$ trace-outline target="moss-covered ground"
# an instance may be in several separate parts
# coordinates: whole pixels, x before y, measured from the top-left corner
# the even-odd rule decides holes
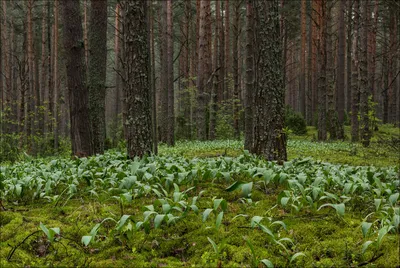
[[[174,224],[163,224],[155,230],[153,221],[149,231],[140,230],[129,232],[132,226],[126,226],[116,233],[114,221],[106,221],[99,229],[95,240],[85,247],[81,242],[82,236],[88,235],[95,225],[110,217],[118,221],[122,215],[132,215],[132,225],[141,219],[146,206],[156,204],[157,196],[150,194],[136,196],[133,201],[124,203],[108,193],[71,195],[70,199],[63,198],[60,192],[52,199],[10,198],[3,202],[5,210],[0,212],[0,267],[40,267],[44,266],[61,267],[263,267],[259,260],[268,259],[277,267],[399,267],[399,229],[392,230],[384,236],[381,245],[373,244],[362,254],[362,246],[368,240],[375,241],[379,236],[378,232],[383,220],[373,215],[369,217],[376,220],[365,239],[360,226],[368,214],[373,211],[374,197],[353,198],[348,204],[344,216],[329,207],[319,210],[314,207],[305,207],[297,212],[293,207],[281,205],[279,193],[288,188],[286,184],[272,183],[265,187],[255,183],[249,196],[244,196],[238,191],[226,191],[233,181],[251,182],[254,178],[238,174],[230,181],[212,178],[198,182],[190,192],[188,202],[192,201],[191,197],[200,196],[196,204],[200,213],[190,211]],[[307,136],[290,136],[288,150],[290,159],[308,157],[336,164],[345,164],[355,166],[373,165],[380,168],[390,168],[394,170],[385,174],[398,173],[399,158],[398,153],[378,143],[378,133],[374,137],[371,147],[367,148],[347,142],[335,142],[319,143],[314,141],[315,130],[310,128]],[[186,158],[216,158],[226,155],[234,157],[242,154],[241,143],[234,141],[218,142],[180,142],[173,148],[161,146],[160,155],[182,155]],[[219,208],[203,221],[203,211],[212,207],[216,198],[222,198],[228,202],[220,226],[216,227],[217,216],[223,211]],[[41,222],[48,228],[59,227],[61,231],[52,242],[39,227]],[[272,231],[272,236],[263,231],[257,224],[252,227],[249,221],[255,216],[263,217],[261,223]],[[379,134],[386,137],[398,133],[398,129],[383,126]],[[398,212],[398,198],[390,209]],[[282,246],[275,242],[287,236],[292,242],[281,240]],[[387,196],[398,193],[398,188],[390,191]],[[286,228],[272,222],[284,221]],[[295,254],[300,252],[305,254],[292,259]],[[179,186],[181,191],[190,187]],[[69,173],[65,169],[60,176]],[[378,168],[375,173],[384,172]],[[382,182],[388,179],[380,176]],[[215,242],[214,247],[208,238]],[[297,175],[294,167],[293,176]]]

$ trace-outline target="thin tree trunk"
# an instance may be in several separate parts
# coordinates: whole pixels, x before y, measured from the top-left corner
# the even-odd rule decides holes
[[[344,16],[346,3],[345,0],[340,0],[340,7],[338,17],[339,22],[338,35],[338,44],[337,67],[337,82],[336,86],[337,106],[338,110],[337,111],[338,126],[337,133],[337,139],[344,139],[344,132],[343,128],[345,116],[345,51],[346,51],[345,47],[346,43],[345,22]]]
[[[207,75],[206,77],[207,69],[207,57],[210,55],[207,55],[208,50],[207,35],[207,11],[209,3],[210,4],[209,0],[204,1],[200,1],[200,7],[199,17],[200,15],[199,24],[199,50],[197,84],[197,91],[198,89],[197,98],[197,135],[199,140],[206,140],[206,111],[207,99],[205,87],[207,82]]]
[[[53,46],[54,56],[53,69],[54,97],[53,103],[54,113],[53,111],[54,119],[54,149],[58,151],[59,143],[59,99],[60,91],[59,87],[58,60],[58,40],[59,34],[58,29],[59,23],[58,18],[59,0],[55,0],[54,5],[54,24],[53,28],[54,34]]]
[[[351,53],[352,45],[352,1],[347,1],[347,41],[346,62],[346,77],[346,110],[348,115],[350,115],[351,110],[351,106],[352,78],[352,63],[351,65],[352,57]]]
[[[225,83],[224,87],[225,93],[224,100],[229,100],[227,99],[231,98],[230,91],[231,86],[230,85],[230,81],[229,73],[231,72],[230,57],[230,5],[230,1],[229,0],[225,0],[225,7],[224,5],[225,11],[225,54],[225,64],[224,85]]]
[[[368,114],[369,110],[368,103],[369,90],[368,67],[368,55],[367,51],[368,41],[368,17],[367,6],[369,3],[369,1],[365,0],[361,2],[361,17],[362,15],[360,26],[361,31],[360,36],[361,40],[360,45],[360,66],[359,64],[360,72],[360,107],[361,129],[361,141],[364,147],[368,147],[370,142],[369,123],[369,118]]]
[[[174,81],[173,62],[173,27],[172,0],[167,0],[167,37],[167,47],[166,45],[167,51],[166,50],[167,58],[167,86],[168,88],[167,93],[168,101],[167,99],[168,105],[167,136],[167,144],[171,146],[175,145],[174,130],[174,123],[175,119],[174,112],[174,84],[173,79]]]
[[[245,101],[245,141],[244,148],[247,150],[252,151],[254,135],[253,124],[253,117],[254,89],[254,77],[255,79],[254,70],[254,19],[253,0],[247,0],[247,24],[246,31],[247,35],[246,52],[246,78]]]
[[[319,15],[318,20],[319,27],[318,60],[319,65],[318,88],[318,141],[324,141],[327,139],[326,124],[326,91],[327,81],[326,77],[327,59],[327,42],[326,44],[327,27],[326,23],[327,21],[326,4],[326,0],[317,1],[318,7],[317,11]]]
[[[160,93],[161,102],[160,130],[161,141],[167,144],[168,140],[168,127],[169,123],[168,112],[168,89],[169,85],[168,80],[168,56],[167,52],[168,48],[168,42],[167,11],[167,1],[163,1],[162,4],[159,29],[160,29],[161,40],[160,43],[160,50],[161,80],[161,95]]]
[[[233,56],[233,65],[232,63],[233,71],[233,80],[234,84],[233,97],[233,115],[234,135],[236,139],[240,139],[239,120],[239,107],[240,103],[239,96],[239,58],[238,60],[239,52],[238,47],[240,26],[239,26],[241,1],[236,1],[234,8],[234,15],[232,28],[233,36],[233,50],[232,48]]]
[[[155,82],[156,84],[155,67],[155,47],[154,42],[155,44],[154,35],[154,10],[152,7],[152,0],[150,3],[151,12],[149,17],[150,29],[150,42],[151,56],[150,54],[151,60],[151,97],[152,123],[152,128],[153,148],[153,153],[156,154],[158,153],[158,149],[157,126],[157,110],[156,91],[156,87]]]
[[[218,70],[213,78],[213,87],[211,96],[212,96],[211,100],[210,111],[210,119],[209,136],[210,140],[214,140],[216,137],[215,129],[216,127],[216,116],[218,105],[220,94],[220,83],[221,76],[220,78],[221,71],[220,73]],[[220,39],[221,37],[216,33],[220,33],[220,23],[221,19],[220,8],[220,0],[215,1],[216,8],[215,23],[214,49],[214,70],[220,68],[221,62],[220,63],[221,58],[220,56],[221,52]]]
[[[304,118],[306,117],[306,82],[306,64],[305,60],[306,44],[306,0],[301,0],[301,39],[300,60],[300,77],[299,98],[299,109]]]
[[[359,53],[358,49],[359,45],[359,31],[358,33],[359,25],[359,16],[360,12],[359,5],[359,0],[355,0],[354,5],[354,20],[353,27],[354,31],[353,36],[354,34],[353,43],[353,50],[352,73],[352,89],[351,93],[352,97],[351,122],[352,129],[351,133],[352,139],[351,137],[352,142],[357,142],[359,139],[359,122],[358,118],[359,104],[359,63],[358,61]]]

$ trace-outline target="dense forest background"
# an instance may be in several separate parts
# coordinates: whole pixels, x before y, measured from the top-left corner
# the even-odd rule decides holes
[[[394,0],[337,1],[305,0],[293,1],[281,0],[279,4],[280,35],[282,54],[286,112],[286,126],[296,132],[305,131],[305,125],[318,126],[318,140],[350,139],[368,145],[371,133],[381,123],[400,124],[400,81],[399,68],[400,4]],[[150,64],[151,68],[150,99],[152,114],[152,135],[159,141],[173,146],[176,139],[203,140],[239,138],[243,135],[250,135],[257,99],[253,93],[257,54],[275,47],[257,47],[262,40],[254,33],[252,1],[189,1],[178,0],[174,1],[148,1],[149,17],[146,23],[149,31]],[[0,74],[2,150],[9,155],[23,149],[33,155],[49,155],[69,148],[69,138],[71,134],[70,111],[79,101],[81,95],[69,96],[67,77],[80,74],[66,69],[74,54],[66,50],[66,41],[71,38],[65,29],[73,30],[74,21],[66,19],[60,15],[62,0],[27,0],[23,1],[1,1],[1,19]],[[82,24],[82,38],[73,33],[84,49],[84,85],[88,88],[90,120],[81,126],[91,125],[95,153],[101,153],[105,149],[117,146],[127,136],[126,117],[127,97],[123,90],[126,79],[127,60],[124,56],[124,47],[127,41],[123,10],[117,0],[97,1],[81,0],[79,18]],[[344,137],[343,125],[352,125],[351,137]]]

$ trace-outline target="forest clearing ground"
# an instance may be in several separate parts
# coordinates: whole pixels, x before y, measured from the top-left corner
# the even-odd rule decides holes
[[[254,267],[263,259],[268,259],[277,267],[331,267],[366,265],[382,267],[393,267],[399,264],[398,222],[400,218],[398,203],[398,159],[395,152],[376,144],[367,149],[345,142],[318,143],[311,141],[314,129],[310,129],[308,137],[290,136],[288,150],[290,159],[308,157],[332,163],[324,163],[310,159],[294,160],[283,166],[277,165],[243,154],[241,141],[193,142],[178,142],[176,147],[160,146],[160,157],[139,163],[124,160],[124,154],[114,152],[88,159],[76,159],[32,160],[1,167],[5,174],[16,178],[1,178],[6,184],[2,191],[7,211],[0,212],[0,267],[35,266],[148,267],[175,267],[179,266],[198,267]],[[80,240],[89,234],[95,225],[107,218],[114,218],[122,227],[110,220],[101,225],[93,239],[86,248]],[[48,228],[60,227],[60,236],[56,235],[53,241],[39,228],[41,222]],[[158,229],[154,216],[170,214],[180,218],[167,223],[167,217],[162,218]],[[144,227],[132,231],[139,222],[145,223],[145,211],[150,213],[148,230]],[[390,135],[399,129],[384,128],[379,135]],[[361,228],[362,222],[372,223],[364,236]],[[383,235],[382,226],[394,226],[398,228],[389,230],[387,235]],[[372,241],[371,245],[362,255],[362,246],[368,241]],[[122,215],[133,215],[122,225]],[[305,254],[292,260],[293,255],[301,252]],[[206,209],[212,210],[203,222]],[[161,204],[167,204],[176,209],[170,210]],[[371,163],[377,167],[360,167]],[[38,200],[35,191],[43,195]],[[196,205],[198,213],[189,206]],[[339,210],[342,203],[346,210]],[[128,179],[135,173],[136,179]],[[38,177],[44,178],[40,185]],[[332,205],[318,209],[325,204]],[[377,242],[381,235],[381,244]],[[215,242],[215,246],[207,238]]]

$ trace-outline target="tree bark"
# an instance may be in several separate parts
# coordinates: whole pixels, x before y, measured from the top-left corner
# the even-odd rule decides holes
[[[321,0],[317,2],[317,13],[319,14],[318,19],[319,31],[318,54],[319,71],[318,74],[318,141],[324,141],[327,139],[326,124],[326,91],[327,81],[326,77],[327,59],[327,47],[326,38],[327,32],[326,4],[326,0]]]
[[[336,86],[337,104],[337,117],[338,121],[337,138],[340,139],[344,139],[344,132],[343,128],[345,115],[345,49],[346,43],[345,23],[344,19],[345,9],[346,4],[345,0],[340,0],[340,7],[338,17],[339,23],[338,34],[338,44],[337,67],[337,82]]]
[[[255,0],[254,5],[256,25],[255,30],[255,35],[257,39],[255,46],[258,56],[256,68],[256,79],[254,113],[255,118],[254,125],[254,146],[252,151],[268,160],[274,160],[283,161],[287,160],[286,143],[286,135],[284,132],[284,93],[282,51],[282,41],[280,33],[279,8],[279,1],[275,0],[271,1]]]
[[[351,88],[352,86],[351,95],[352,100],[351,111],[351,138],[352,142],[357,142],[359,139],[359,123],[358,119],[359,103],[359,64],[358,59],[359,53],[358,49],[359,43],[359,31],[358,33],[359,25],[359,0],[355,0],[354,5],[354,20],[353,27],[354,31],[353,46],[352,71],[352,83]]]
[[[234,84],[233,95],[233,116],[234,136],[236,139],[240,139],[239,120],[239,108],[240,104],[239,93],[239,54],[238,45],[240,37],[240,26],[239,22],[240,20],[240,13],[241,1],[236,1],[234,7],[234,15],[232,28],[233,36],[233,46],[232,50],[233,54],[233,65],[232,63],[233,71],[233,80]]]
[[[245,141],[244,148],[247,150],[252,151],[253,143],[253,118],[254,110],[253,112],[254,100],[253,94],[254,88],[254,77],[255,79],[254,70],[254,17],[253,0],[247,0],[247,23],[246,32],[247,36],[246,51],[246,78],[245,101]]]
[[[127,110],[127,119],[125,123],[127,130],[128,144],[127,142],[128,155],[131,159],[137,156],[141,157],[152,152],[152,147],[153,143],[152,138],[151,112],[150,107],[150,61],[149,57],[150,53],[149,43],[148,20],[148,7],[146,1],[136,1],[126,0],[121,2],[121,6],[124,16],[124,34],[125,46],[124,53],[125,67],[124,78],[126,82],[124,84],[124,90],[126,98]]]
[[[167,99],[168,105],[168,109],[167,132],[167,144],[171,146],[175,145],[174,130],[174,124],[175,120],[174,111],[174,84],[173,61],[173,27],[172,0],[166,0],[167,8],[167,36],[166,34],[167,40],[167,47],[166,45],[167,51],[166,50],[167,58],[167,86],[168,88],[167,93],[168,101]]]
[[[360,45],[360,63],[359,67],[360,73],[360,107],[361,129],[361,141],[364,147],[368,147],[370,142],[369,119],[368,113],[369,111],[368,102],[369,92],[370,86],[369,88],[368,69],[368,55],[367,51],[368,41],[368,17],[367,6],[369,3],[369,1],[365,0],[361,2],[361,20],[360,27],[361,31],[360,36],[361,40]]]
[[[351,53],[352,49],[352,11],[353,13],[352,7],[352,3],[354,2],[347,1],[347,40],[346,61],[346,110],[348,115],[350,116],[351,109],[351,105],[352,79],[352,57]]]
[[[299,109],[304,118],[306,118],[306,82],[305,84],[306,78],[306,65],[305,61],[306,43],[306,0],[301,0],[301,39],[300,60],[300,76],[299,97]]]
[[[230,91],[231,88],[229,84],[230,82],[229,73],[231,72],[230,57],[230,2],[229,0],[225,0],[225,4],[224,8],[225,14],[225,22],[224,26],[225,30],[225,44],[224,42],[225,48],[225,57],[224,55],[225,61],[225,65],[224,84],[224,91],[225,89],[224,96],[224,100],[228,100],[231,96]]]
[[[200,1],[199,24],[199,40],[198,38],[199,46],[198,60],[197,91],[197,135],[199,140],[206,140],[206,117],[207,95],[205,87],[207,83],[207,63],[208,57],[207,28],[207,5],[210,5],[210,0]]]
[[[107,50],[107,0],[91,0],[91,13],[89,27],[89,39],[88,72],[89,106],[91,134],[92,140],[92,148],[94,154],[104,154],[105,128],[105,106],[106,88]]]
[[[82,41],[83,34],[82,29],[82,21],[80,12],[79,1],[75,0],[71,1],[62,1],[62,12],[64,31],[64,46],[66,59],[67,82],[69,97],[70,119],[70,131],[73,155],[80,157],[91,155],[93,152],[91,138],[90,126],[88,102],[88,89],[86,83],[85,56],[84,45]]]

